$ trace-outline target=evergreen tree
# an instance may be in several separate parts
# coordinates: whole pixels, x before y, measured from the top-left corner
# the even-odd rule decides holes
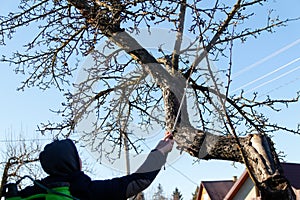
[[[152,199],[155,200],[167,200],[167,199],[163,194],[163,189],[160,183],[157,188],[157,192],[155,192]]]
[[[173,191],[173,195],[171,196],[173,196],[173,200],[183,200],[182,194],[180,192],[176,186],[174,193]]]
[[[195,191],[192,195],[193,195],[192,200],[196,200],[197,198],[198,193],[199,189],[199,187],[198,185]]]

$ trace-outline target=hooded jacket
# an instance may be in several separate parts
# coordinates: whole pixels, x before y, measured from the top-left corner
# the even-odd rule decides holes
[[[122,177],[105,180],[93,180],[81,171],[80,159],[75,145],[69,138],[64,140],[57,140],[45,146],[44,150],[41,152],[39,157],[42,168],[49,176],[48,176],[40,181],[42,184],[48,187],[59,184],[63,185],[68,184],[70,189],[71,195],[82,200],[102,199],[105,200],[124,200],[141,192],[150,185],[166,161],[166,155],[163,155],[159,150],[152,150],[144,162],[135,173]],[[34,186],[30,186],[20,191],[20,197],[27,197],[34,194],[45,193],[46,191],[35,184]]]

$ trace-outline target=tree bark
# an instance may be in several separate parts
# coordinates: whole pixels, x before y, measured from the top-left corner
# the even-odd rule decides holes
[[[208,133],[204,133],[195,129],[184,127],[179,129],[175,136],[175,139],[178,143],[180,148],[191,155],[200,159],[209,160],[211,159],[232,161],[246,164],[249,174],[254,183],[260,190],[261,199],[266,200],[272,199],[273,200],[294,200],[296,197],[290,183],[283,174],[283,170],[280,163],[273,144],[270,138],[264,134],[251,134],[247,136],[237,138],[241,146],[238,146],[237,139],[231,136],[216,135]],[[240,152],[243,151],[244,155]]]
[[[231,135],[221,136],[203,132],[194,128],[190,124],[186,109],[186,105],[184,102],[183,107],[180,111],[180,116],[175,139],[180,149],[186,151],[193,156],[198,158],[207,160],[211,159],[226,160],[244,163],[247,168],[251,178],[259,189],[261,193],[261,199],[284,200],[292,200],[296,199],[295,195],[289,182],[284,175],[274,147],[270,138],[263,133],[253,134],[243,137],[235,138]],[[180,102],[184,93],[185,82],[182,76],[169,74],[160,64],[156,63],[156,60],[133,39],[126,33],[121,33],[112,35],[111,40],[127,51],[131,56],[142,64],[146,72],[148,72],[162,89],[165,106],[166,120],[167,130],[173,130],[174,125]],[[241,145],[239,148],[238,144],[238,140]]]
[[[181,117],[178,124],[174,121],[179,110],[179,104],[182,98],[185,80],[182,75],[170,74],[161,66],[151,54],[140,45],[137,41],[124,31],[117,26],[103,27],[100,26],[100,31],[121,48],[125,50],[130,56],[142,65],[147,73],[152,76],[156,83],[162,89],[165,105],[166,121],[167,129],[172,130],[175,123],[177,132],[174,136],[179,148],[183,151],[187,151],[191,155],[200,159],[208,159],[228,160],[238,162],[245,163],[249,174],[255,184],[260,190],[262,199],[282,200],[286,199],[291,200],[295,200],[295,195],[289,182],[285,177],[273,144],[270,138],[263,133],[253,134],[243,137],[236,138],[230,135],[216,135],[193,128],[190,124],[185,107],[180,109]],[[199,63],[210,50],[219,37],[226,28],[228,24],[240,7],[240,1],[238,0],[231,13],[228,15],[228,19],[224,22],[202,54],[196,59],[195,64]],[[97,23],[97,19],[94,19],[89,5],[79,0],[69,0],[70,3],[77,8],[92,26]]]
[[[292,200],[296,199],[295,195],[289,182],[284,175],[274,147],[270,138],[263,133],[253,134],[243,137],[235,138],[230,135],[222,136],[209,133],[203,132],[192,127],[189,121],[185,102],[180,112],[180,117],[178,123],[175,139],[180,149],[187,152],[191,155],[198,158],[207,160],[212,159],[233,161],[237,162],[244,163],[247,168],[251,178],[255,184],[259,189],[261,193],[261,199],[265,200]],[[182,98],[185,85],[183,77],[179,75],[171,75],[159,65],[153,57],[145,50],[132,38],[125,32],[120,34],[114,34],[111,40],[126,50],[129,54],[143,65],[145,70],[153,77],[156,82],[162,89],[165,106],[166,120],[167,129],[172,130],[174,125],[180,102]],[[239,148],[238,144],[238,140],[241,145]]]

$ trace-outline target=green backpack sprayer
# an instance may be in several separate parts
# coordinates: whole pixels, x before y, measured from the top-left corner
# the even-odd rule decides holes
[[[80,200],[76,198],[72,196],[71,196],[68,183],[58,183],[56,186],[54,183],[53,188],[51,185],[51,188],[47,187],[35,180],[28,176],[24,176],[19,180],[15,183],[11,183],[4,185],[3,189],[2,194],[5,199],[6,200],[38,200],[36,199],[42,200],[40,199],[47,200]],[[29,178],[32,182],[33,180],[34,184],[43,189],[46,191],[45,193],[37,194],[32,195],[24,198],[20,197],[18,192],[17,185],[25,178]]]

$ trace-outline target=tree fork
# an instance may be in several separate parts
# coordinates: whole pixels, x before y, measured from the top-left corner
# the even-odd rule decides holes
[[[180,121],[180,125],[176,126],[178,133],[174,135],[179,148],[190,153],[192,156],[203,159],[214,159],[229,160],[244,163],[244,158],[247,159],[247,166],[257,183],[256,184],[261,192],[262,199],[268,199],[277,200],[287,199],[291,200],[295,199],[295,195],[288,180],[284,177],[282,168],[280,164],[272,142],[265,134],[254,134],[237,138],[241,145],[237,145],[237,139],[230,135],[226,136],[215,135],[198,130],[192,127],[189,122],[185,107],[181,111]],[[166,128],[171,131],[174,124],[174,113],[178,113],[178,99],[181,99],[180,95],[182,91],[177,89],[183,87],[174,87],[168,82],[164,82],[163,79],[173,79],[164,70],[160,70],[155,59],[124,31],[118,25],[111,27],[101,26],[99,27],[103,34],[107,36],[112,41],[122,48],[130,55],[144,66],[147,72],[155,79],[157,84],[161,87],[163,91],[164,101],[169,103],[165,104],[166,114]],[[198,64],[217,41],[231,20],[240,8],[240,0],[238,0],[232,10],[211,41],[206,47],[202,54],[195,60],[194,65]],[[93,27],[99,20],[95,20],[93,15],[85,11],[91,11],[90,5],[77,0],[70,0],[71,4],[80,10],[82,14]],[[239,148],[243,148],[244,155],[242,156]],[[174,91],[175,96],[171,91]],[[172,86],[169,88],[166,86]]]
[[[262,200],[295,200],[296,198],[292,188],[289,182],[285,177],[273,143],[269,137],[265,133],[250,134],[244,137],[239,137],[237,138],[230,134],[224,135],[216,135],[211,133],[196,129],[189,123],[189,119],[187,114],[186,105],[182,107],[180,111],[178,109],[178,99],[181,99],[180,93],[176,92],[176,96],[170,89],[163,88],[163,95],[165,103],[166,121],[167,129],[170,130],[174,123],[175,115],[178,111],[181,113],[180,120],[176,127],[177,132],[174,137],[179,149],[187,152],[192,156],[201,159],[208,160],[212,159],[219,160],[226,160],[235,162],[244,163],[247,167],[248,172],[254,183],[260,191]]]

